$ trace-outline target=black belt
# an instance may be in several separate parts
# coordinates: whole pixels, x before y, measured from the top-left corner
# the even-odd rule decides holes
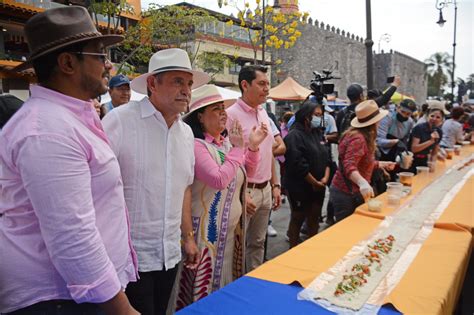
[[[75,309],[81,310],[84,314],[90,313],[94,313],[100,309],[99,304],[87,303],[83,303],[79,304],[72,300],[51,300],[47,301],[43,301],[17,310],[4,315],[15,315],[32,314],[32,312],[36,312],[40,313],[42,312],[46,312],[52,308],[57,308],[72,307]]]
[[[269,181],[266,181],[262,183],[252,183],[248,182],[247,187],[253,189],[262,189],[266,188],[267,184],[268,186]]]

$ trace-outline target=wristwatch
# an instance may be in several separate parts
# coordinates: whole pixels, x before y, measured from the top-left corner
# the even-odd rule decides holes
[[[279,184],[272,184],[271,186],[273,190],[275,187],[276,187],[280,189],[281,191],[281,185]]]

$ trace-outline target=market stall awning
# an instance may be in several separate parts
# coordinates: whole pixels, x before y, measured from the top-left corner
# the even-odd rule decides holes
[[[306,99],[306,98],[312,91],[302,86],[298,83],[293,79],[293,78],[289,77],[281,83],[270,90],[269,94],[269,98],[271,98],[274,100],[290,100],[301,101]]]
[[[396,92],[392,95],[391,100],[391,102],[398,104],[403,100],[405,99],[409,99],[414,101],[416,100],[412,97],[398,92]]]

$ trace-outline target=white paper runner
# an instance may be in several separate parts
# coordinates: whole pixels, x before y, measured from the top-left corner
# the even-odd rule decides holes
[[[304,290],[298,295],[299,299],[309,300],[339,314],[349,313],[356,314],[376,313],[385,298],[398,283],[416,256],[424,242],[432,231],[434,223],[440,216],[465,183],[474,173],[473,165],[458,169],[473,159],[474,154],[450,168],[447,172],[420,192],[408,203],[383,220],[379,226],[364,240],[358,243],[340,260],[326,272],[320,275]],[[344,275],[350,274],[351,268],[357,263],[367,264],[367,260],[364,256],[368,250],[367,245],[371,244],[377,239],[386,237],[390,234],[394,236],[395,240],[392,250],[389,254],[382,257],[382,264],[378,269],[371,265],[371,276],[367,278],[367,283],[359,287],[355,293],[346,293],[336,297],[334,293],[338,284],[342,279]]]

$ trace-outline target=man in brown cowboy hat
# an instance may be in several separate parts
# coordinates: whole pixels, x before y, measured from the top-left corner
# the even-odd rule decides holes
[[[191,188],[194,178],[194,136],[189,126],[181,120],[180,113],[187,111],[191,96],[191,90],[208,82],[210,78],[205,72],[193,70],[187,52],[181,49],[173,48],[159,51],[150,58],[148,72],[134,79],[131,83],[131,88],[135,91],[149,96],[137,102],[133,101],[116,108],[104,117],[103,125],[118,159],[125,188],[125,196],[130,216],[132,241],[137,251],[140,279],[127,287],[126,293],[132,305],[143,314],[165,314],[181,258],[181,240],[184,256],[184,265],[194,269],[199,261],[199,254],[193,234],[193,224],[199,224],[191,219]]]
[[[19,70],[34,67],[39,84],[31,87],[31,96],[5,126],[0,135],[0,247],[2,251],[0,262],[0,313],[29,314],[137,314],[123,292],[129,281],[136,281],[136,257],[130,241],[127,213],[118,162],[109,145],[91,100],[106,92],[111,65],[106,56],[105,48],[122,40],[121,36],[111,35],[103,36],[95,28],[86,9],[74,6],[48,10],[33,17],[26,23],[25,32],[31,53],[28,61],[17,68]]]

